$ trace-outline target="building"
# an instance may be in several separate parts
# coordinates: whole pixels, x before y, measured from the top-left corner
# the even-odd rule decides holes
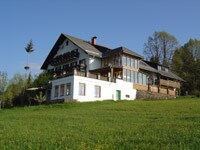
[[[54,77],[49,87],[46,92],[47,100],[68,100],[87,101],[106,100],[110,99],[115,100],[134,100],[138,91],[145,91],[165,94],[175,96],[180,87],[180,81],[183,80],[171,72],[168,68],[144,61],[142,56],[124,47],[120,47],[113,49],[97,44],[97,37],[93,37],[90,42],[62,33],[56,42],[40,69],[46,70],[54,75]],[[164,67],[165,71],[162,71]]]

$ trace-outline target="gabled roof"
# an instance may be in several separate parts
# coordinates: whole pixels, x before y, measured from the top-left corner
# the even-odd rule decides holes
[[[144,58],[140,55],[132,51],[125,47],[119,47],[117,48],[116,48],[112,50],[108,51],[105,53],[103,53],[102,57],[105,57],[116,54],[117,53],[121,53],[119,52],[124,53],[140,58],[141,59],[142,59]]]
[[[43,64],[41,68],[42,69],[47,69],[48,65],[53,58],[56,54],[59,49],[59,46],[67,39],[71,41],[74,44],[80,48],[86,53],[89,55],[90,55],[101,58],[104,57],[105,57],[118,53],[124,53],[137,57],[141,59],[143,59],[144,58],[140,55],[132,51],[125,47],[120,47],[113,49],[100,45],[96,44],[94,45],[90,43],[87,41],[74,37],[73,36],[62,33],[59,37],[55,44],[51,50],[49,54]]]
[[[75,37],[65,34],[63,34],[63,35],[73,42],[73,43],[82,49],[87,53],[90,55],[97,56],[97,57],[101,57],[102,55],[102,53],[90,43],[81,39]]]
[[[69,40],[77,46],[79,47],[88,54],[94,56],[98,57],[102,57],[102,53],[96,48],[91,44],[88,42],[78,38],[76,38],[72,36],[65,34],[62,33],[51,50],[49,54],[43,64],[41,68],[42,69],[47,69],[47,67],[52,58],[54,57],[59,49],[59,47],[64,41],[64,40],[68,39]]]

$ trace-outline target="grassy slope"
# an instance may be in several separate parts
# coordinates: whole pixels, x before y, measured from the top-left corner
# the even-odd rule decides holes
[[[70,103],[45,106],[37,106],[21,108],[16,108],[8,110],[4,110],[0,111],[0,149],[66,149],[126,149],[200,149],[200,99],[182,99],[180,100],[145,101],[121,101],[115,102],[111,101],[84,103]]]

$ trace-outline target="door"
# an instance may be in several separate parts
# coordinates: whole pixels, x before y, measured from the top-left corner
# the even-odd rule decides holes
[[[116,90],[116,100],[121,100],[121,91],[120,90]]]

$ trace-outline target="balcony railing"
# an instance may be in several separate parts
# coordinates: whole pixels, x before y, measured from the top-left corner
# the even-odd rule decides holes
[[[168,80],[160,79],[160,82],[159,82],[161,86],[163,85],[164,86],[176,88],[180,88],[180,83],[178,82]]]
[[[71,69],[73,70],[67,70],[69,71],[63,70],[58,71],[60,72],[54,73],[53,79],[55,80],[56,79],[63,78],[68,76],[72,76],[74,75],[79,76],[86,77],[90,78],[95,79],[106,81],[110,81],[111,80],[107,77],[96,74],[93,74],[89,72],[84,71],[80,71],[76,69]],[[115,80],[112,81],[115,82]]]

